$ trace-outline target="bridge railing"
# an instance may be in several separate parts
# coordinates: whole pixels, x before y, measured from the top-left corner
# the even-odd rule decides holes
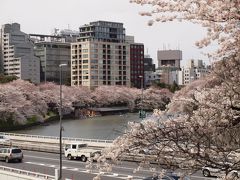
[[[43,179],[54,180],[56,179],[55,176],[53,176],[45,174],[34,172],[18,169],[13,168],[4,166],[0,166],[0,177],[4,178],[4,179],[9,177],[10,176],[16,176],[17,174],[18,179],[26,179],[30,180],[28,179],[36,180]],[[5,172],[7,173],[4,173]]]
[[[0,134],[5,136],[9,138],[9,139],[16,140],[20,140],[36,142],[54,143],[58,143],[59,139],[59,137],[55,136],[46,136],[38,135],[24,134],[12,133],[8,133],[0,132]],[[94,139],[80,138],[66,137],[62,137],[63,143],[67,143],[71,141],[75,141],[87,143],[90,145],[95,146],[105,147],[111,145],[113,141],[111,140]]]
[[[29,138],[33,138],[48,139],[52,139],[57,140],[60,138],[56,136],[48,136],[36,135],[24,134],[12,133],[8,133],[0,132],[0,134],[7,136],[25,137]],[[66,137],[62,137],[63,140],[75,141],[79,141],[94,142],[108,143],[112,143],[114,141],[110,140],[94,139],[80,138]]]

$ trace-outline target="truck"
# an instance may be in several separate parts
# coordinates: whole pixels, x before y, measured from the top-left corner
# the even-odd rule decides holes
[[[65,144],[64,153],[65,157],[70,160],[75,159],[79,159],[84,162],[86,162],[88,159],[92,157],[92,158],[96,156],[94,155],[100,155],[102,150],[98,149],[89,148],[87,144],[83,143],[72,142],[74,143],[69,143]]]

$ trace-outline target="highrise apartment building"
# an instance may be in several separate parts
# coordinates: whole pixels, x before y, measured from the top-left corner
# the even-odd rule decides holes
[[[71,43],[71,85],[76,86],[86,86],[90,88],[95,88],[102,85],[117,85],[130,86],[130,45],[125,42],[125,30],[122,23],[109,22],[103,21],[97,21],[80,27],[80,36],[75,43]]]
[[[34,54],[34,46],[33,42],[29,39],[27,34],[26,34],[20,30],[20,24],[16,23],[12,23],[14,24],[6,24],[2,26],[1,33],[1,45],[2,59],[1,57],[2,63],[2,68],[5,75],[14,75],[21,79],[26,80],[28,80],[34,83],[39,83],[40,81],[40,65],[39,58],[37,58]]]
[[[133,87],[140,88],[145,87],[144,72],[144,44],[140,43],[131,43],[130,46],[130,65],[131,73],[130,71],[131,77],[131,86]]]

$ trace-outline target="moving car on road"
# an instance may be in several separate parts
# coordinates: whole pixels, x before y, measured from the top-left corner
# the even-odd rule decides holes
[[[161,177],[159,175],[155,175],[153,176],[144,178],[143,180],[180,180],[180,176],[174,173],[167,173]],[[183,180],[190,180],[190,177],[189,179],[186,175],[184,178],[183,176]]]
[[[23,158],[23,154],[22,150],[18,148],[11,147],[9,148],[0,148],[0,159],[3,160],[8,163],[9,162],[13,160],[17,160],[18,162],[22,162]]]
[[[203,176],[208,177],[213,176],[222,177],[225,173],[224,171],[218,168],[211,167],[207,166],[205,166],[202,168],[202,172]],[[229,176],[233,177],[237,179],[240,178],[240,172],[235,170],[233,170],[229,172],[228,176]]]
[[[75,159],[79,159],[84,162],[88,161],[86,160],[88,159],[95,156],[96,154],[100,154],[101,153],[100,150],[96,149],[89,148],[87,145],[87,144],[80,143],[74,142],[76,143],[70,143],[65,145],[64,153],[66,158],[70,159],[68,160]]]

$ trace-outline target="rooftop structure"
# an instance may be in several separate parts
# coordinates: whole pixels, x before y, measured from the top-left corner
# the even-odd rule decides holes
[[[98,21],[94,22],[90,22],[90,24],[86,24],[84,25],[79,28],[80,34],[80,38],[78,38],[78,41],[95,40],[106,42],[117,42],[121,43],[125,42],[125,28],[123,27],[123,23],[112,22],[102,21]]]
[[[158,68],[166,67],[177,68],[175,69],[180,69],[180,62],[182,59],[182,51],[178,50],[158,50],[157,54],[158,62]]]

